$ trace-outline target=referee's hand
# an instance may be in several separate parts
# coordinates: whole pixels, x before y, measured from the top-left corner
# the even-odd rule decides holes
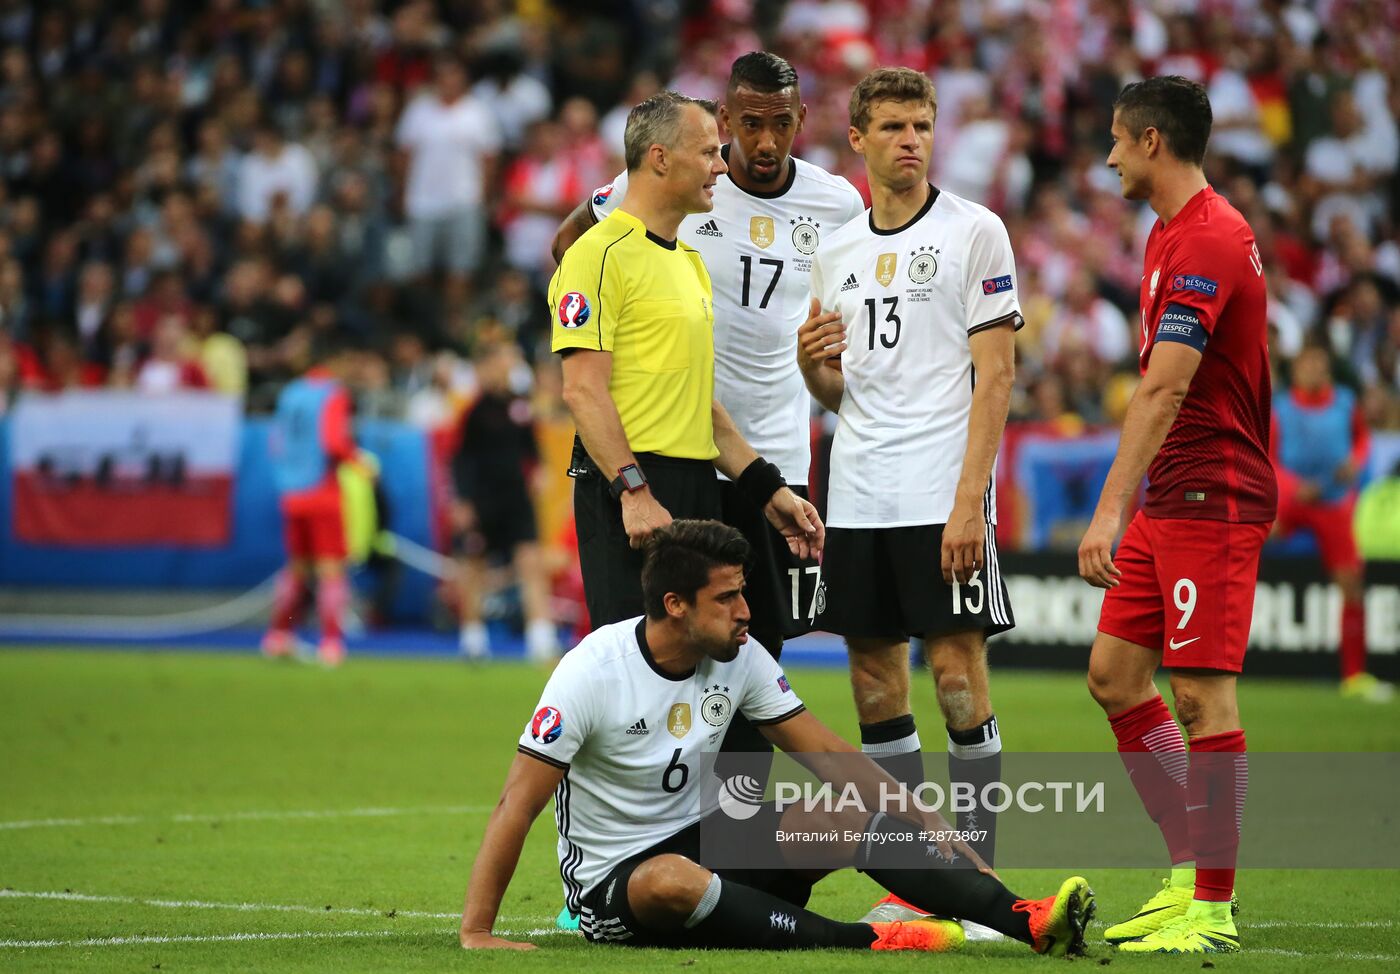
[[[661,505],[648,486],[636,491],[623,493],[621,500],[623,524],[628,536],[630,548],[640,549],[652,532],[671,523],[673,519],[665,507]]]
[[[822,312],[819,300],[812,297],[808,317],[800,327],[798,333],[798,365],[803,372],[809,372],[823,364],[839,370],[841,353],[846,349],[845,330],[840,311]]]
[[[788,488],[784,487],[774,493],[764,510],[765,515],[773,526],[783,535],[793,555],[803,560],[818,558],[824,546],[825,529],[814,506]]]
[[[1099,588],[1110,589],[1118,585],[1121,572],[1115,565],[1112,558],[1112,547],[1117,535],[1120,518],[1115,515],[1096,512],[1081,542],[1078,553],[1079,575],[1091,585]]]

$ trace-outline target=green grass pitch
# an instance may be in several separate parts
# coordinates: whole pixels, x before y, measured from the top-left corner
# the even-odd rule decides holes
[[[528,843],[497,928],[540,945],[532,954],[463,952],[456,946],[456,925],[470,865],[520,729],[532,710],[545,674],[522,665],[354,659],[339,673],[233,655],[16,649],[0,653],[0,971],[263,971],[637,970],[790,971],[910,970],[987,971],[1056,963],[1011,944],[969,946],[957,956],[668,952],[595,947],[549,929],[562,899],[554,855],[552,815],[543,815]],[[1239,881],[1245,954],[1211,959],[1216,969],[1241,971],[1394,970],[1400,960],[1397,871],[1245,871]],[[1242,706],[1252,748],[1272,750],[1400,750],[1400,709],[1344,703],[1330,683],[1244,680]],[[1000,671],[992,681],[1008,750],[1105,750],[1110,735],[1076,675]],[[814,711],[847,736],[856,730],[843,672],[794,668],[789,676]],[[1157,885],[1150,870],[1090,871],[1103,918],[1118,919],[1132,911]],[[829,916],[858,917],[877,894],[871,881],[850,872],[821,883],[811,906]],[[1115,956],[1096,936],[1088,964],[1121,968],[1201,968],[1201,960]],[[1005,870],[1012,888],[1039,895],[1061,877],[1045,871]],[[916,712],[927,726],[935,710],[926,678],[918,683]]]

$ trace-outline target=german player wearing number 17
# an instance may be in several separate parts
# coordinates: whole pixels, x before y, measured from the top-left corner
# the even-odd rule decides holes
[[[864,750],[907,785],[923,781],[920,744],[910,706],[909,637],[924,638],[947,731],[950,779],[976,796],[1000,776],[1000,739],[990,700],[985,638],[1015,625],[996,557],[993,468],[1008,413],[1014,370],[1014,332],[1023,322],[1016,295],[1014,259],[1005,227],[989,209],[931,186],[927,177],[937,108],[934,87],[927,77],[908,68],[877,69],[855,86],[850,103],[849,144],[865,160],[873,208],[826,239],[813,267],[811,315],[799,330],[799,366],[814,397],[839,416],[831,458],[826,556],[827,628],[845,637]],[[974,847],[985,861],[992,862],[995,816],[983,807],[959,815],[958,827],[987,833]],[[892,916],[899,904],[877,904]]]
[[[1208,185],[1202,167],[1213,117],[1206,91],[1196,82],[1170,75],[1127,85],[1115,105],[1108,165],[1118,173],[1124,198],[1147,201],[1159,217],[1147,241],[1141,289],[1141,382],[1126,412],[1119,449],[1079,552],[1079,573],[1090,584],[1107,589],[1090,661],[1088,687],[1109,718],[1125,764],[1149,814],[1160,827],[1171,857],[1172,875],[1135,916],[1106,930],[1106,939],[1128,952],[1193,953],[1232,952],[1240,949],[1231,909],[1240,825],[1247,779],[1246,744],[1236,700],[1236,683],[1248,641],[1260,551],[1276,512],[1277,484],[1268,449],[1271,404],[1264,272],[1254,237],[1242,215]],[[1170,669],[1177,715],[1189,736],[1191,751],[1152,681],[1162,665]],[[1124,511],[1147,474],[1147,500],[1112,553]]]

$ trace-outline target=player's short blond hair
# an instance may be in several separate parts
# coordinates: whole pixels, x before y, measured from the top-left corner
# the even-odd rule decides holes
[[[936,91],[934,84],[925,74],[906,67],[879,68],[866,75],[855,87],[852,93],[849,106],[850,125],[862,132],[869,126],[873,106],[881,101],[920,102],[929,106],[936,119],[937,109]]]

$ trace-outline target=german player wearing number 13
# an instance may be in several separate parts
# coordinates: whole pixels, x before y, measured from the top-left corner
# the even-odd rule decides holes
[[[1023,323],[1016,296],[1014,259],[1004,224],[986,208],[930,186],[927,175],[937,106],[933,84],[918,71],[877,69],[859,83],[851,96],[849,144],[865,161],[874,206],[824,241],[812,273],[811,315],[799,330],[799,366],[814,397],[839,416],[831,460],[826,556],[827,628],[846,637],[864,750],[906,784],[924,780],[919,740],[910,706],[909,636],[924,637],[947,730],[951,780],[972,785],[977,794],[1000,776],[1000,740],[989,696],[985,638],[1015,624],[996,558],[993,468],[1009,408],[1014,369],[1014,332]],[[995,817],[982,808],[959,815],[958,827],[987,831],[987,840],[972,845],[991,863]]]

